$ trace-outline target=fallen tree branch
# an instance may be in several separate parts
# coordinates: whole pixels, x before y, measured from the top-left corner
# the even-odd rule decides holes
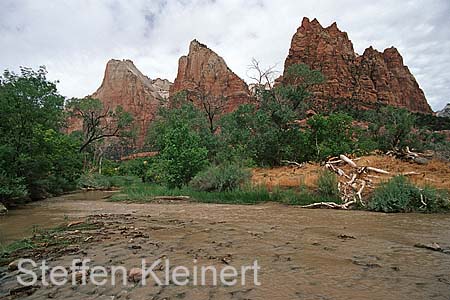
[[[365,206],[365,204],[363,202],[362,197],[362,193],[364,189],[366,186],[366,181],[362,180],[362,184],[360,188],[356,194],[359,198],[359,200],[361,204],[361,205]]]
[[[354,183],[357,177],[357,174],[353,174],[353,175],[350,181],[349,181],[345,184],[349,184],[350,185]]]
[[[384,170],[372,167],[367,167],[366,169],[369,171],[371,171],[382,174],[390,174],[389,172]]]
[[[172,200],[188,200],[192,199],[188,196],[155,196],[157,197],[152,197],[152,200],[165,200],[169,201]]]
[[[345,162],[349,165],[354,168],[357,168],[357,166],[355,162],[346,156],[344,155],[340,155],[340,159]]]
[[[293,161],[285,160],[281,160],[281,163],[285,163],[290,165],[294,165],[298,167],[304,167],[304,163],[300,163]]]
[[[413,172],[405,172],[400,174],[404,176],[409,176],[422,175],[422,173],[420,173],[412,171]]]
[[[314,209],[323,208],[336,209],[340,209],[347,210],[350,205],[355,203],[353,203],[349,202],[343,205],[340,205],[333,202],[319,202],[321,203],[316,203],[308,205],[302,206],[300,207],[303,208]]]
[[[78,225],[82,224],[86,221],[81,220],[79,221],[75,221],[68,224],[67,227],[68,228]]]

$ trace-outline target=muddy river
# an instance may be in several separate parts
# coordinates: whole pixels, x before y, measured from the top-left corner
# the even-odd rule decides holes
[[[71,260],[80,256],[87,257],[97,266],[122,265],[128,269],[139,267],[142,258],[150,260],[165,257],[170,258],[171,264],[191,267],[195,264],[239,267],[250,264],[257,260],[260,266],[259,279],[261,285],[199,286],[192,284],[181,286],[172,283],[166,286],[130,284],[126,286],[97,286],[91,283],[84,286],[40,287],[27,296],[21,295],[20,299],[172,299],[407,299],[450,299],[450,253],[416,247],[417,243],[424,245],[436,243],[444,249],[450,247],[450,215],[382,214],[354,211],[310,210],[276,204],[266,204],[254,206],[220,205],[183,202],[166,204],[129,204],[106,202],[107,193],[79,193],[51,199],[29,205],[0,218],[0,230],[2,241],[11,241],[29,234],[33,226],[47,227],[56,225],[64,221],[81,220],[90,215],[100,215],[103,226],[89,243],[81,245],[83,251],[73,254],[63,254],[52,258],[51,265],[70,265]],[[14,299],[7,291],[14,287],[13,273],[0,274],[0,299]]]

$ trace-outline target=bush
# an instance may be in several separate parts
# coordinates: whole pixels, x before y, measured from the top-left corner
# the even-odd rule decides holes
[[[236,164],[230,164],[228,165],[213,166],[203,171],[198,174],[191,180],[190,185],[193,188],[198,191],[205,191],[210,192],[215,191],[219,192],[226,191],[231,191],[236,189],[249,180],[250,176],[250,172]]]
[[[320,196],[322,196],[332,198],[340,199],[340,193],[338,187],[338,180],[337,175],[327,170],[325,170],[320,173],[317,184],[318,186],[318,192]]]
[[[139,158],[131,160],[122,162],[118,167],[118,171],[119,175],[124,176],[135,176],[141,178],[144,182],[144,180],[149,169],[151,169],[153,162],[153,158]]]
[[[421,189],[412,184],[408,179],[403,176],[396,176],[378,187],[374,192],[368,206],[370,210],[392,213],[401,212],[440,212],[450,210],[450,202],[447,193],[429,187]]]

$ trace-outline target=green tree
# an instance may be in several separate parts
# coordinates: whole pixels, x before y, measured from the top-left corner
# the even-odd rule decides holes
[[[305,101],[312,97],[311,88],[324,82],[326,77],[318,70],[311,70],[306,64],[295,64],[288,67],[283,79],[283,84],[273,89],[274,97],[280,102],[282,101],[287,103],[294,112],[300,108],[305,108]]]
[[[180,124],[186,125],[188,129],[200,137],[200,145],[208,150],[209,158],[213,159],[218,149],[218,143],[217,136],[210,131],[209,123],[202,112],[191,103],[180,100],[179,96],[175,101],[179,101],[175,108],[161,108],[156,119],[151,125],[148,131],[147,138],[147,146],[154,151],[161,151],[166,145],[165,137],[168,132],[178,128]]]
[[[206,166],[208,162],[207,158],[208,152],[206,147],[202,146],[200,135],[189,128],[188,125],[178,121],[165,131],[162,142],[163,144],[160,153],[156,159],[155,166],[155,174],[156,180],[166,185],[170,188],[180,187],[186,184],[200,171]]]
[[[374,139],[377,141],[379,149],[386,151],[396,148],[402,148],[406,146],[410,146],[415,138],[413,132],[415,121],[415,116],[405,109],[400,109],[392,107],[383,107],[377,112],[371,112],[371,116],[372,122],[369,127],[369,130],[372,134]]]
[[[356,149],[355,143],[353,140],[353,130],[352,123],[353,119],[349,116],[341,113],[333,114],[328,116],[316,115],[307,121],[309,126],[310,126],[309,145],[314,149],[313,156],[316,160],[321,161],[326,159],[329,157],[352,152]]]
[[[63,108],[64,98],[58,93],[55,83],[46,80],[46,69],[42,67],[36,71],[28,68],[22,68],[20,75],[7,71],[0,78],[0,170],[0,181],[4,184],[0,192],[0,201],[10,201],[14,198],[28,195],[32,198],[39,198],[45,196],[49,193],[57,193],[73,186],[79,174],[81,160],[74,148],[78,147],[77,141],[61,133],[65,117]]]
[[[320,72],[311,70],[305,65],[292,65],[287,71],[283,83],[267,91],[265,85],[258,84],[257,97],[259,101],[258,107],[250,105],[243,106],[229,115],[224,117],[221,123],[221,132],[220,137],[223,142],[232,151],[225,150],[230,154],[236,152],[253,160],[260,165],[278,165],[284,160],[304,161],[310,157],[309,136],[309,132],[303,130],[295,121],[303,118],[307,107],[307,101],[311,96],[310,88],[324,81],[324,77]],[[257,74],[265,74],[258,70]]]

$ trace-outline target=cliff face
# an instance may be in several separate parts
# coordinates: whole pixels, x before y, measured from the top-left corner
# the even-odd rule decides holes
[[[250,92],[246,83],[228,68],[223,58],[218,55],[206,46],[194,40],[190,43],[189,52],[188,56],[182,56],[179,60],[178,71],[177,76],[170,90],[171,96],[183,91],[187,93],[188,99],[197,105],[201,105],[201,98],[207,98],[224,103],[223,112],[231,112],[240,105],[251,101]]]
[[[438,112],[437,111],[437,116],[440,117],[445,117],[450,118],[450,103],[448,103],[443,110],[442,110]]]
[[[151,122],[156,116],[158,109],[162,104],[162,100],[168,98],[169,89],[172,84],[167,80],[159,79],[152,80],[140,72],[136,67],[131,60],[110,60],[107,64],[102,84],[97,91],[90,96],[101,101],[104,106],[112,110],[120,106],[126,111],[133,115],[134,123],[138,130],[137,146],[140,147],[144,144],[147,130]],[[69,120],[69,131],[79,130],[83,127],[80,120]]]
[[[380,52],[371,47],[365,50],[363,56],[358,56],[355,52],[352,43],[345,32],[340,31],[335,22],[325,29],[315,18],[312,22],[308,18],[304,18],[301,26],[293,36],[289,54],[285,62],[285,73],[289,66],[300,63],[309,65],[313,69],[319,70],[326,76],[326,82],[315,88],[315,97],[321,100],[343,99],[359,101],[367,103],[377,103],[406,108],[412,112],[432,113],[424,94],[408,68],[404,66],[403,59],[399,52],[393,47]]]

